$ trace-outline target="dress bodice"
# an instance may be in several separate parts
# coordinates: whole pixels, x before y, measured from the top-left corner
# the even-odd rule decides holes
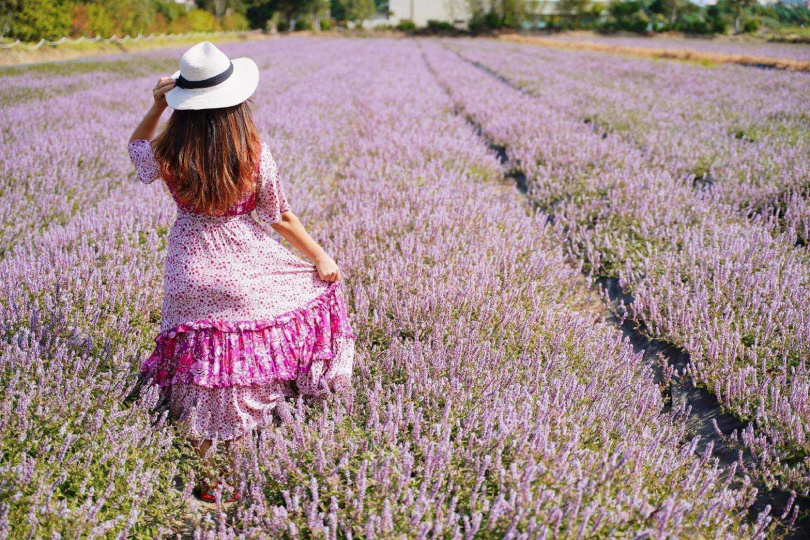
[[[180,212],[185,215],[211,215],[215,217],[236,216],[251,212],[255,209],[259,217],[268,224],[278,221],[282,213],[290,209],[282,185],[277,166],[266,144],[261,141],[261,155],[256,167],[256,177],[255,188],[249,193],[245,193],[241,199],[224,213],[220,214],[207,214],[196,212],[194,208],[184,205],[172,191],[171,182],[165,182]],[[135,139],[128,146],[130,157],[136,169],[138,178],[145,183],[150,183],[161,176],[161,171],[151,147],[150,141],[143,139]]]
[[[227,217],[250,213],[256,206],[256,188],[252,192],[244,194],[240,200],[236,204],[231,206],[226,212],[218,214],[205,214],[218,217]],[[192,214],[204,214],[195,210],[192,206],[186,205],[181,202],[168,182],[167,186],[172,197],[177,205],[179,210],[185,213]],[[258,180],[256,185],[258,186]]]

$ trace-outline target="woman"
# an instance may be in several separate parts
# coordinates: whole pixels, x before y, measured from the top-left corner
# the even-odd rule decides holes
[[[160,386],[171,415],[195,443],[205,463],[212,464],[210,448],[221,440],[227,446],[271,421],[273,409],[289,395],[319,395],[348,387],[353,362],[354,338],[345,307],[338,265],[309,235],[288,205],[273,156],[258,136],[247,102],[258,86],[259,70],[250,58],[229,59],[211,43],[205,41],[189,49],[180,60],[180,70],[170,78],[161,78],[153,91],[154,103],[131,136],[128,149],[141,181],[148,184],[161,176],[178,206],[177,218],[168,237],[161,326],[154,351],[141,367],[141,373]],[[270,236],[251,214],[252,210],[312,262],[300,260]],[[164,130],[152,141],[159,119],[168,105],[174,110]],[[200,486],[200,498],[213,502],[213,481]]]

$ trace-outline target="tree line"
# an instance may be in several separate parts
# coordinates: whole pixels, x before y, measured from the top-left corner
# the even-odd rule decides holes
[[[0,37],[34,42],[43,39],[53,40],[63,37],[129,35],[161,33],[210,32],[224,30],[266,29],[270,26],[284,30],[290,28],[305,29],[313,26],[328,27],[332,24],[366,19],[387,8],[387,1],[379,0],[200,0],[186,4],[179,3],[172,0],[0,0]]]
[[[43,38],[53,40],[65,36],[103,37],[158,33],[212,32],[222,30],[272,29],[287,30],[328,29],[334,26],[365,20],[388,11],[388,0],[200,0],[185,4],[169,0],[0,0],[0,38],[35,42]],[[591,29],[604,32],[627,31],[645,33],[675,30],[695,34],[752,32],[764,27],[810,27],[810,10],[804,5],[779,2],[763,6],[754,0],[718,0],[715,4],[702,6],[685,0],[433,0],[445,4],[450,13],[464,11],[471,15],[468,30],[475,33],[504,29]],[[449,30],[454,27],[448,22],[431,21],[430,30]],[[403,20],[399,29],[414,30],[414,24]]]
[[[623,0],[602,4],[585,0],[560,0],[558,7],[559,16],[554,22],[557,27],[564,29],[592,29],[610,32],[623,30],[639,33],[678,31],[690,34],[702,34],[755,32],[763,26],[771,28],[790,27],[802,27],[810,24],[810,10],[803,4],[777,2],[768,5],[760,4],[755,0],[717,0],[715,4],[699,5],[687,0]]]
[[[644,33],[678,31],[690,34],[736,33],[757,31],[761,26],[772,28],[810,26],[810,10],[805,4],[778,2],[766,5],[753,0],[721,0],[709,5],[699,5],[689,0],[498,0],[466,0],[472,8],[471,31],[480,32],[503,28],[525,29],[540,28],[564,30],[579,29],[590,29],[607,33],[621,31]]]

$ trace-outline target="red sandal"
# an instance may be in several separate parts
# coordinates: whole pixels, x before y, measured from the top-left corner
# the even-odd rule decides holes
[[[212,503],[216,502],[215,492],[217,485],[212,486],[206,482],[197,487],[197,497],[205,502]],[[222,502],[235,502],[241,499],[237,490],[235,488],[229,500],[225,500]]]

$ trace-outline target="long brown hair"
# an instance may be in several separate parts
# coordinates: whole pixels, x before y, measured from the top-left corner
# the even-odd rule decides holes
[[[182,204],[193,208],[195,212],[210,214],[221,214],[239,201],[242,196],[254,189],[256,180],[254,176],[261,152],[259,138],[247,101],[235,106],[223,108],[196,110],[174,110],[165,128],[152,143],[155,156],[161,168],[161,174],[175,196]]]

